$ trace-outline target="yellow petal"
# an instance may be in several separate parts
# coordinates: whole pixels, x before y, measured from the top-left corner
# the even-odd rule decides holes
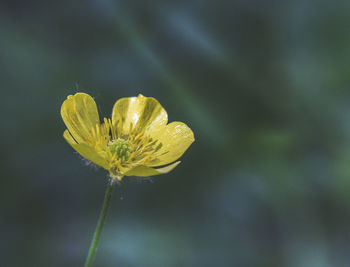
[[[83,144],[78,144],[73,138],[67,129],[64,133],[63,135],[66,140],[73,148],[75,150],[82,156],[97,165],[102,167],[107,170],[109,169],[109,166],[107,161],[102,157],[91,147],[86,144],[82,143]]]
[[[156,99],[151,97],[144,97],[141,93],[138,97],[123,98],[119,99],[115,104],[113,108],[112,117],[112,122],[113,124],[119,130],[118,135],[125,135],[129,134],[131,124],[133,128],[136,132],[147,131],[154,132],[158,133],[160,129],[166,125],[168,117],[166,111]]]
[[[180,161],[178,161],[166,167],[156,169],[144,166],[138,166],[125,173],[126,176],[135,176],[144,177],[151,176],[168,173],[169,172],[175,168],[179,163],[180,165]]]
[[[164,127],[162,132],[157,135],[152,136],[155,140],[159,140],[162,144],[161,149],[156,153],[161,156],[159,156],[157,161],[152,164],[148,164],[148,166],[159,166],[168,164],[178,159],[188,148],[194,141],[194,135],[191,129],[185,124],[181,122],[173,122]]]
[[[95,102],[93,98],[87,94],[83,93],[76,93],[78,94],[68,96],[68,97],[63,103],[61,109],[61,115],[65,124],[72,136],[79,144],[85,142],[92,139],[91,131],[93,127],[100,123],[97,107]]]

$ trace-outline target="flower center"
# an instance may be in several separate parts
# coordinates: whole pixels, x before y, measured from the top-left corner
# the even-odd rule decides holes
[[[131,149],[131,145],[129,140],[126,140],[119,138],[115,140],[109,142],[108,147],[111,152],[113,155],[116,154],[117,159],[120,159],[122,163],[129,159]]]

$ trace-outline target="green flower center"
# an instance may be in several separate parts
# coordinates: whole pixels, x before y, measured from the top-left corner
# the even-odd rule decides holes
[[[115,140],[109,142],[108,147],[111,152],[113,155],[116,154],[117,158],[121,160],[121,162],[127,161],[130,155],[131,147],[129,140],[126,140],[119,138]]]

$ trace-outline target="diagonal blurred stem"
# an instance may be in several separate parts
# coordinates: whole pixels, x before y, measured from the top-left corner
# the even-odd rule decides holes
[[[107,213],[109,208],[112,195],[115,183],[113,179],[109,179],[105,193],[102,209],[98,220],[98,221],[89,250],[85,263],[84,267],[91,267],[95,257],[95,255],[99,241],[102,230]]]
[[[135,48],[150,64],[153,69],[159,73],[165,83],[174,90],[170,90],[168,91],[180,100],[179,104],[183,105],[197,122],[203,133],[217,146],[224,147],[231,135],[225,125],[220,124],[218,119],[214,116],[212,111],[209,111],[205,105],[201,101],[199,97],[193,94],[186,84],[173,74],[173,72],[165,61],[161,59],[152,47],[147,39],[136,27],[132,20],[132,16],[128,16],[125,10],[120,5],[115,8],[116,14],[116,21],[115,26],[130,42]],[[209,123],[211,126],[207,127]],[[230,72],[230,78],[232,75]]]

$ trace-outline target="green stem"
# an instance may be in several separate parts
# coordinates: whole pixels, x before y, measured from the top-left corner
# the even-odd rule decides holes
[[[111,179],[108,183],[106,190],[103,204],[101,212],[98,221],[91,243],[87,258],[86,259],[84,267],[88,267],[92,266],[92,265],[95,255],[100,237],[101,233],[107,213],[107,212],[109,208],[113,190],[115,182]]]

